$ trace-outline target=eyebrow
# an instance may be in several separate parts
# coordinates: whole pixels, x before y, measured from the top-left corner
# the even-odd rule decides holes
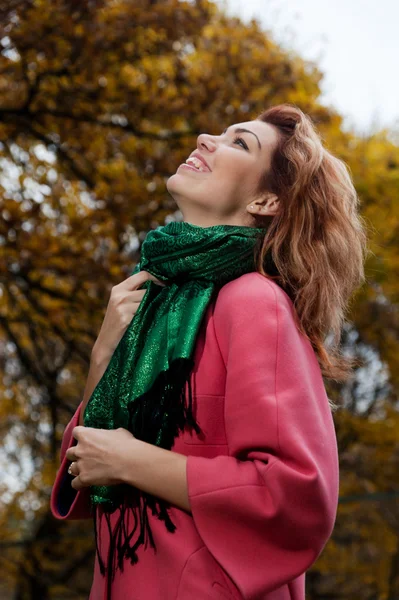
[[[259,149],[261,149],[261,145],[258,137],[255,133],[247,129],[243,128],[236,128],[234,131],[234,133],[242,133],[246,132],[250,133],[256,137]],[[227,132],[228,128],[226,128],[223,132],[223,134]]]

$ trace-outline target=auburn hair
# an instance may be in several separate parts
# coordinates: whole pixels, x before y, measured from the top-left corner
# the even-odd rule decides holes
[[[368,236],[365,221],[358,212],[359,200],[346,163],[334,156],[324,147],[311,118],[293,104],[286,103],[270,107],[255,118],[275,127],[278,133],[278,141],[272,156],[271,167],[260,179],[256,195],[266,191],[278,195],[280,210],[271,219],[264,235],[255,249],[256,270],[265,276],[275,280],[286,292],[293,302],[297,316],[299,329],[310,341],[318,359],[324,377],[340,382],[347,381],[358,361],[343,355],[340,348],[341,334],[353,292],[365,282],[364,263],[368,253]],[[280,274],[274,275],[266,272],[266,256],[269,252]],[[338,407],[329,401],[332,409]],[[327,335],[332,341],[327,345]]]

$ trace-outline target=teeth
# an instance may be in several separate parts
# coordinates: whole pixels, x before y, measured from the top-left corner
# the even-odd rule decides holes
[[[196,168],[201,171],[205,171],[204,172],[208,170],[202,162],[198,158],[194,157],[190,157],[190,158],[186,160],[186,164],[191,164]]]

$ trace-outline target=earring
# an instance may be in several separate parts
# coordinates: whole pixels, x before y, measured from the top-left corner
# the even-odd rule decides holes
[[[250,207],[251,208],[253,208],[252,204]]]

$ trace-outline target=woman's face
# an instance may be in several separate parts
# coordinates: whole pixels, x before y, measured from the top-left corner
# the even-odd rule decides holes
[[[263,173],[270,168],[272,154],[278,140],[277,130],[272,126],[259,120],[254,120],[229,126],[220,136],[203,133],[197,137],[197,149],[189,156],[197,155],[205,161],[209,168],[203,171],[186,166],[180,165],[175,173],[167,180],[167,189],[175,200],[183,216],[183,221],[204,227],[221,224],[250,226],[255,227],[259,226],[259,218],[276,214],[278,207],[277,195],[264,193],[262,197],[255,197],[254,192]],[[245,129],[249,131],[236,131],[236,129]]]

